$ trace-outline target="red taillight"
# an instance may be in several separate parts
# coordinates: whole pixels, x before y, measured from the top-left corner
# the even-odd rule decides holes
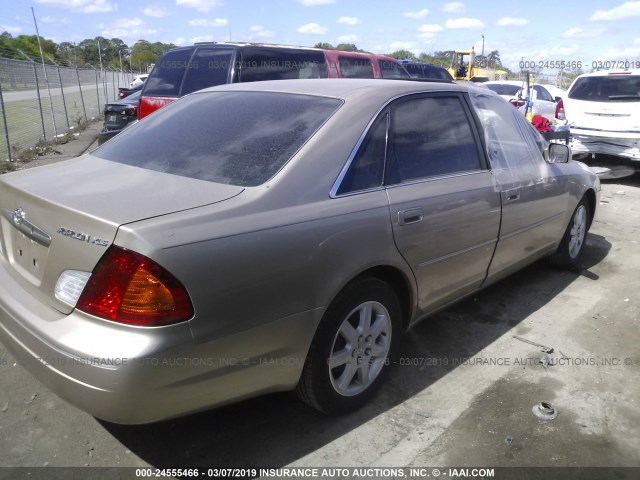
[[[509,101],[514,107],[519,108],[525,105],[527,101],[523,100],[519,100],[513,99]]]
[[[141,119],[159,109],[171,103],[178,99],[174,97],[152,97],[142,96],[139,105],[138,118]]]
[[[560,120],[565,120],[566,118],[563,102],[562,98],[556,105],[555,118],[559,119]]]
[[[84,312],[116,322],[142,326],[161,326],[185,321],[193,316],[193,307],[185,289],[177,279],[162,267],[150,259],[138,253],[116,246],[111,246],[96,266],[75,307]]]
[[[136,117],[137,115],[137,107],[130,107],[128,108],[123,110],[122,113],[123,116]]]

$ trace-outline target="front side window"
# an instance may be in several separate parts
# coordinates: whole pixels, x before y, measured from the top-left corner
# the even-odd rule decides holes
[[[387,158],[387,184],[399,183],[434,176],[481,169],[481,161],[474,134],[462,101],[458,96],[434,96],[417,98],[399,102],[392,107],[391,125],[389,139],[390,148]]]
[[[532,126],[519,111],[490,92],[483,91],[479,89],[472,89],[470,93],[470,99],[483,125],[486,145],[489,160],[493,169],[511,172],[513,177],[532,178],[540,168],[544,160],[538,146],[531,148],[537,142],[532,140],[530,130]],[[537,133],[536,138],[542,138]]]
[[[316,132],[342,104],[341,100],[325,97],[267,92],[209,92],[190,95],[170,104],[161,111],[130,127],[95,151],[93,155],[100,158],[141,168],[213,182],[248,187],[262,184],[274,176]]]
[[[343,56],[339,58],[339,64],[342,78],[374,78],[373,67],[371,62],[368,58],[348,57]]]

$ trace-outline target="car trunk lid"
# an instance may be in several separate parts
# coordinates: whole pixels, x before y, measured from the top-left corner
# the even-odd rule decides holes
[[[0,179],[0,229],[1,263],[23,287],[42,301],[67,314],[74,308],[55,298],[55,287],[60,274],[67,269],[91,272],[115,237],[120,225],[223,201],[242,193],[243,187],[218,184],[129,166],[88,156],[67,162],[4,176]]]

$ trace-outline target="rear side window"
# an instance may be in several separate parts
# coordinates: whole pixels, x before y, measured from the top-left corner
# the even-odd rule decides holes
[[[180,96],[179,90],[186,70],[193,52],[193,48],[186,48],[167,52],[155,66],[152,73],[147,80],[144,89],[144,95],[157,96]]]
[[[186,76],[180,94],[182,96],[196,91],[201,89],[228,83],[229,72],[233,50],[230,48],[198,48],[189,65],[185,68],[186,72]]]
[[[327,68],[323,51],[313,51],[298,49],[244,48],[239,63],[239,82],[248,82],[270,80],[296,79],[327,78]]]
[[[387,162],[387,183],[393,184],[433,176],[480,169],[481,162],[473,131],[461,99],[456,96],[436,96],[410,99],[397,104],[392,109],[390,136],[390,152]]]
[[[95,157],[146,169],[218,183],[249,187],[259,185],[272,178],[296,152],[300,149],[341,105],[343,101],[333,98],[265,92],[210,92],[191,95],[169,105],[157,114],[153,115],[125,130],[112,141],[106,143],[94,152]]]
[[[378,187],[383,184],[388,120],[388,114],[384,114],[379,117],[372,126],[357,152],[353,160],[349,169],[343,179],[337,192],[338,195]]]
[[[640,76],[636,75],[612,75],[608,76],[601,76],[585,77],[577,79],[569,92],[568,97],[577,100],[604,102],[620,100],[640,100]]]
[[[408,78],[407,73],[395,62],[385,59],[381,59],[379,62],[382,78],[393,79],[397,79]]]
[[[554,102],[554,100],[552,96],[548,93],[546,89],[537,85],[536,85],[532,87],[536,93],[536,99],[538,100],[545,101]]]
[[[342,78],[374,78],[373,67],[371,61],[367,58],[345,57],[344,56],[339,58],[339,64]]]

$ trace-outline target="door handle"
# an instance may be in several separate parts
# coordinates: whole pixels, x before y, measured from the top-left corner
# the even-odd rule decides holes
[[[506,201],[509,202],[515,201],[520,199],[520,193],[519,189],[512,189],[505,192]]]
[[[413,208],[398,212],[398,221],[400,226],[419,222],[423,220],[423,212],[422,208]]]

